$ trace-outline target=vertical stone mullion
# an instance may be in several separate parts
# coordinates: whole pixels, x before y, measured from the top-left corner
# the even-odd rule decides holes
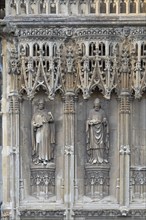
[[[122,95],[120,98],[120,139],[120,205],[123,206],[128,206],[129,204],[129,181],[130,163],[130,148],[129,133],[130,115],[130,99],[128,95]]]
[[[64,149],[64,200],[66,207],[66,219],[72,219],[72,209],[74,201],[74,171],[75,173],[74,166],[74,120],[75,122],[74,117],[75,106],[74,99],[74,94],[66,94],[65,98],[64,107],[64,132],[65,136],[64,144],[65,142]]]

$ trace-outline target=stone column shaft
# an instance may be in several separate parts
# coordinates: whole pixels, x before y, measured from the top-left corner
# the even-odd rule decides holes
[[[119,201],[121,206],[128,206],[129,204],[129,172],[130,168],[129,159],[130,150],[129,135],[129,124],[130,120],[129,116],[130,112],[130,103],[129,96],[124,96],[124,95],[120,97],[120,201]]]
[[[65,97],[64,116],[64,135],[65,140],[64,153],[64,200],[66,207],[66,220],[71,220],[72,218],[72,208],[74,201],[74,178],[75,180],[74,171],[75,173],[74,164],[74,125],[75,121],[74,116],[74,108],[75,110],[74,101],[74,94],[67,93]]]

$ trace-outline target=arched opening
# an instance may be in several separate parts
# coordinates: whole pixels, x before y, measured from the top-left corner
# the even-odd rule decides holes
[[[0,3],[0,19],[3,19],[5,15],[5,0],[1,0]]]

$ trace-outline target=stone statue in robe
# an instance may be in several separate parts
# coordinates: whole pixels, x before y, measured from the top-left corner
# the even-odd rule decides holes
[[[87,148],[88,162],[92,164],[99,164],[108,163],[107,154],[108,154],[109,146],[109,128],[107,119],[105,113],[101,107],[100,101],[97,97],[94,102],[94,108],[90,110],[89,115],[87,122],[86,128],[87,136]]]
[[[52,115],[51,112],[47,112],[44,107],[44,100],[40,100],[38,104],[38,108],[36,112],[34,114],[32,118],[32,139],[33,151],[32,149],[33,157],[33,162],[37,163],[35,164],[41,163],[45,164],[44,165],[53,160],[54,154],[55,135],[54,124],[54,120]]]

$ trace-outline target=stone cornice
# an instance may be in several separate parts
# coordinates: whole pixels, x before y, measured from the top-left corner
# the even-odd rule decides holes
[[[59,16],[54,15],[50,16],[45,15],[39,16],[41,15],[38,15],[34,16],[7,16],[4,20],[15,24],[21,26],[30,25],[38,26],[38,24],[41,25],[53,25],[57,26],[64,25],[71,25],[72,27],[77,25],[84,26],[98,26],[96,25],[102,26],[106,26],[106,27],[110,25],[117,26],[123,26],[121,25],[128,26],[126,25],[133,26],[145,26],[145,17],[143,16],[63,16]]]

